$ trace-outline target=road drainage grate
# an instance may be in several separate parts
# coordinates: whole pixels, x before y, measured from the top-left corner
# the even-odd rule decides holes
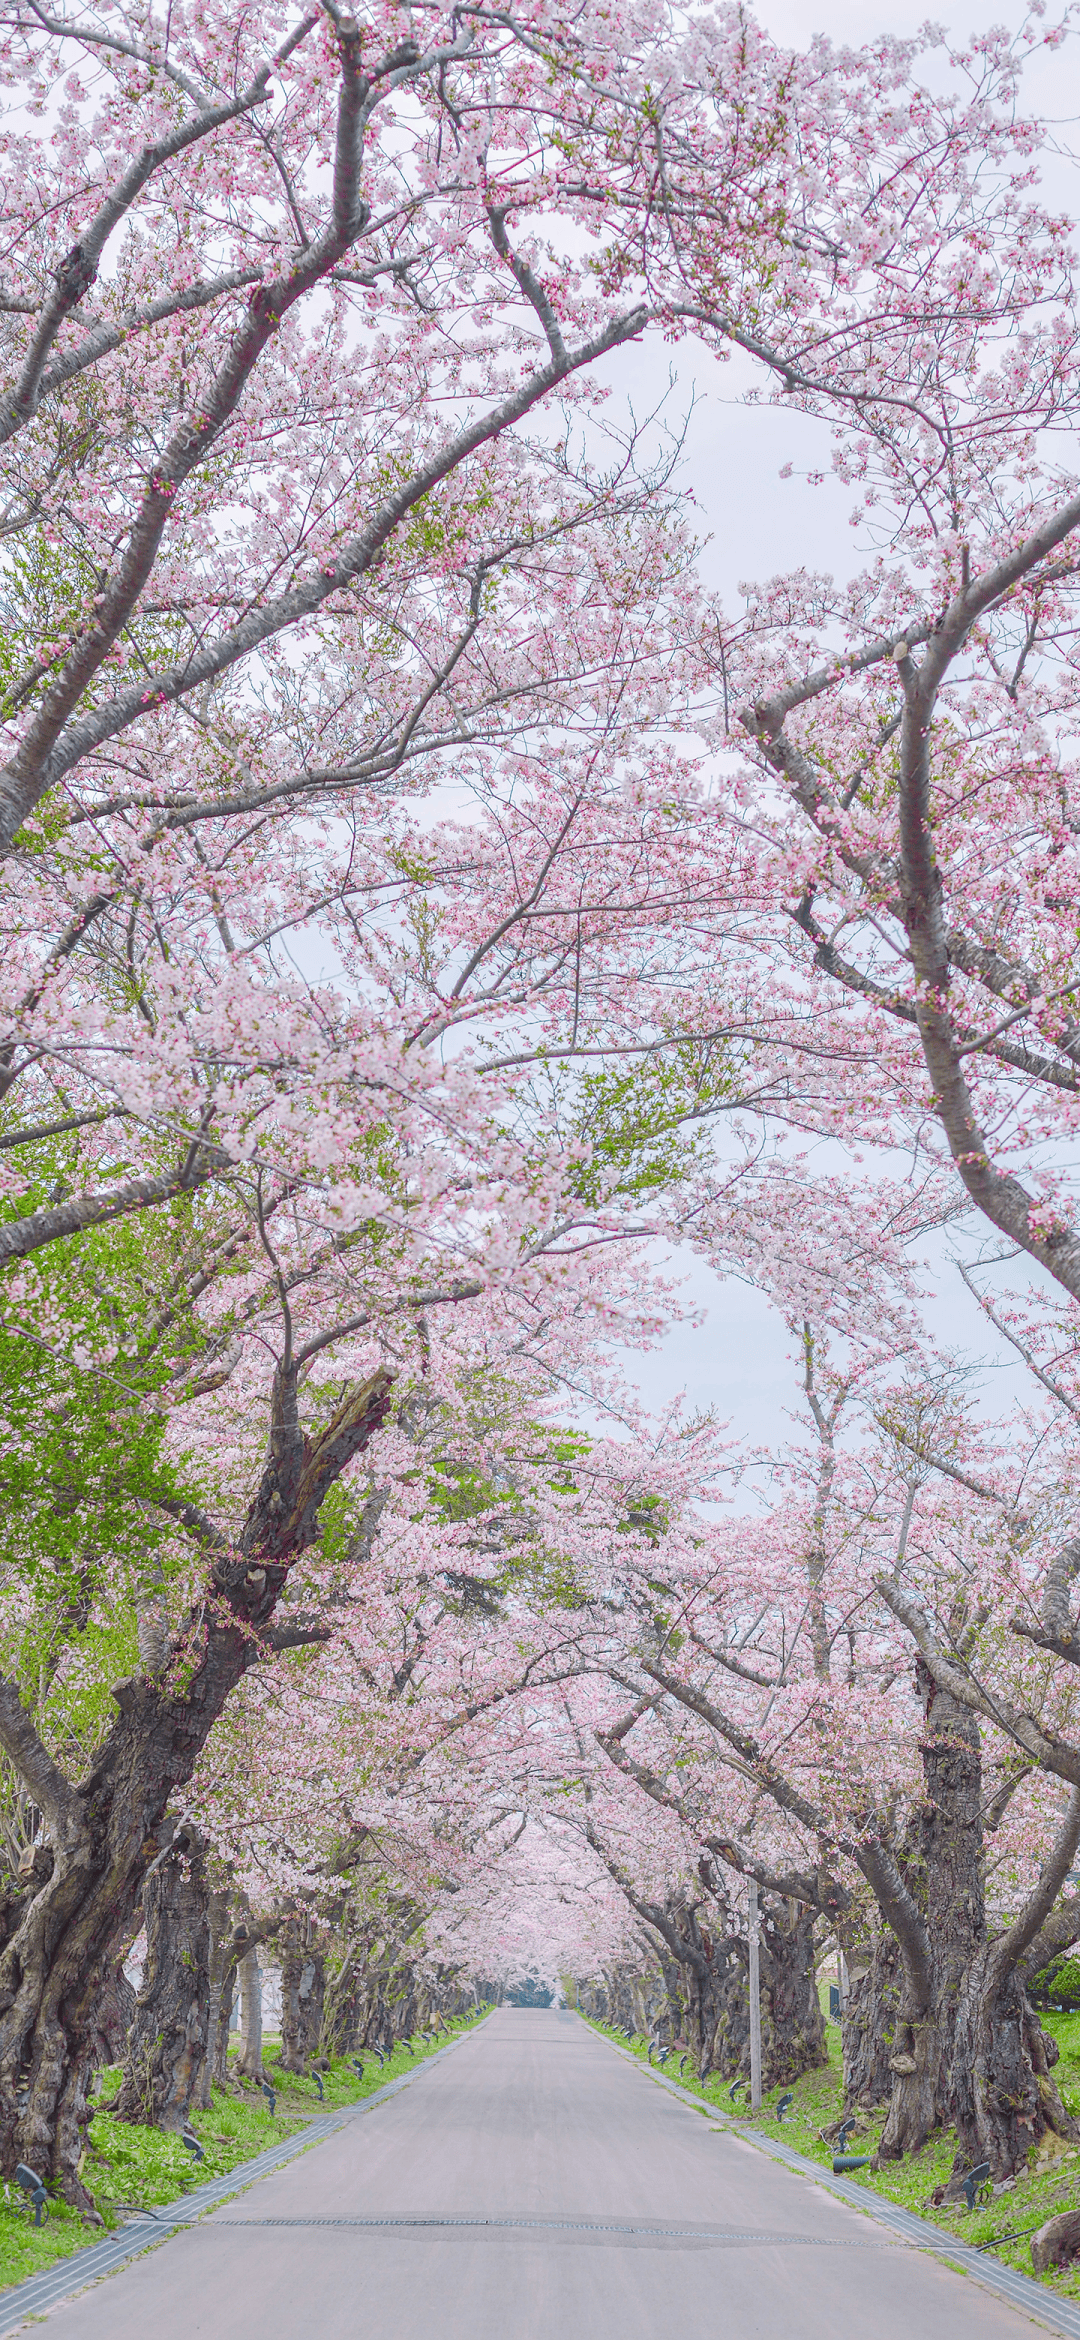
[[[881,2249],[898,2247],[892,2238],[850,2238],[744,2229],[678,2229],[668,2226],[646,2226],[623,2221],[608,2222],[546,2218],[451,2215],[408,2216],[396,2215],[315,2216],[228,2219],[215,2216],[212,2231],[225,2227],[235,2230],[274,2228],[375,2230],[380,2229],[491,2229],[513,2231],[558,2232],[652,2238],[668,2241],[690,2239],[722,2244],[770,2246],[793,2245],[831,2248]]]

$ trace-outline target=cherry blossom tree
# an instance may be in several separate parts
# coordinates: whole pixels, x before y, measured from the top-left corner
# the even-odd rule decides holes
[[[833,1931],[858,1978],[845,2023],[845,2078],[854,2100],[888,2102],[881,2156],[915,2150],[937,2125],[956,2126],[961,2160],[989,2158],[998,2175],[1009,2174],[1045,2127],[1073,2134],[1050,2073],[1055,2056],[1031,2010],[1023,1985],[1051,1953],[1076,1938],[1076,1895],[1060,1898],[1080,1842],[1080,1802],[1052,1784],[1073,1777],[1075,1755],[1060,1726],[1071,1709],[1070,1686],[1040,1656],[1038,1693],[1031,1642],[1002,1635],[1004,1602],[1038,1581],[1066,1493],[1042,1431],[1034,1441],[1022,1531],[991,1485],[1015,1466],[1018,1424],[1006,1424],[995,1469],[980,1483],[977,1437],[923,1355],[912,1383],[850,1355],[835,1356],[804,1329],[804,1388],[814,1441],[793,1456],[765,1516],[710,1528],[683,1518],[623,1562],[628,1633],[607,1667],[632,1702],[597,1738],[619,1773],[680,1822],[708,1858],[799,1904]],[[841,1424],[855,1396],[863,1419]]]

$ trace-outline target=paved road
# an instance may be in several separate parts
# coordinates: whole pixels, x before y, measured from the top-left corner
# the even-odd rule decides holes
[[[821,2188],[784,2170],[651,2082],[568,2013],[503,2010],[383,2105],[202,2222],[47,2316],[48,2340],[377,2340],[771,2340],[968,2340],[1035,2340],[1035,2325],[960,2275],[898,2242]],[[321,2218],[386,2224],[279,2224]]]

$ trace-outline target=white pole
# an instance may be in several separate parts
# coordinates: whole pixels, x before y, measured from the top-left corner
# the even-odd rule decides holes
[[[761,2062],[760,1983],[758,1913],[758,1890],[756,1882],[752,1881],[749,1887],[749,1982],[750,2016],[751,2110],[759,2110],[762,2101]]]
[[[846,1961],[843,1951],[838,1948],[837,1963],[837,1972],[840,2009],[841,2017],[846,2012],[848,1993],[848,1979]]]

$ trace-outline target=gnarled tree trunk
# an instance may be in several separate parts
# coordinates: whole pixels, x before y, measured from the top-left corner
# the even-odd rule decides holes
[[[817,1986],[814,1946],[815,1913],[796,1901],[764,1906],[761,1925],[763,2083],[767,2086],[790,2083],[807,2071],[828,2065],[825,2027]]]
[[[212,2104],[212,2086],[225,2087],[227,2078],[227,2053],[235,1984],[238,1950],[233,1938],[229,1895],[223,1891],[210,1894],[208,1908],[210,1933],[208,2047],[199,2100],[205,2110]]]
[[[984,1895],[982,1763],[978,1725],[970,1709],[940,1690],[920,1668],[927,1699],[927,1728],[922,1757],[928,1797],[918,1826],[915,1856],[905,1863],[907,1892],[892,1899],[901,1954],[901,1983],[891,2067],[896,2078],[878,2155],[886,2160],[920,2148],[935,2128],[955,2124],[959,2138],[958,2169],[989,2159],[994,2178],[1013,2174],[1032,2145],[1050,2129],[1071,2138],[1080,2132],[1065,2111],[1053,2080],[1048,2042],[1033,2015],[1016,1966],[1048,1917],[1080,1840],[1080,1791],[1074,1791],[1064,1823],[1035,1891],[1011,1929],[988,1942]]]
[[[211,2085],[225,2088],[228,2080],[227,2058],[240,1959],[251,1945],[264,1939],[268,1928],[262,1925],[257,1928],[242,1915],[234,1925],[231,1919],[229,1894],[218,1893],[210,1895],[210,2008],[208,2053],[200,2100],[205,2107],[211,2106]]]
[[[790,2083],[808,2071],[828,2064],[825,2030],[817,1989],[813,1940],[815,1912],[796,1902],[762,1904],[759,1939],[762,2075],[763,2090]],[[704,2067],[718,2070],[727,2080],[750,2077],[749,1953],[745,1939],[731,1935],[712,1952],[714,1966],[723,1954],[724,1964],[711,1989],[718,2006],[717,2020],[703,2057]]]
[[[193,2105],[199,2101],[209,2044],[210,1981],[209,1970],[210,1933],[203,1839],[191,1823],[182,1823],[153,1867],[142,1892],[148,1952],[128,2042],[116,2118],[177,2131],[185,2125]]]
[[[964,2167],[988,2160],[995,2181],[1019,2169],[1031,2146],[1049,2129],[1073,2143],[1080,2134],[1080,2128],[1065,2109],[1051,2071],[1060,2054],[1056,2040],[1042,2029],[1015,1968],[998,1979],[993,1946],[972,1962],[962,1981],[955,2018],[950,2097]]]
[[[969,1960],[985,1941],[982,1844],[982,1767],[978,1725],[968,1709],[940,1692],[919,1667],[928,1718],[922,1748],[926,1800],[899,1857],[904,1888],[885,1913],[896,1925],[901,1953],[901,1977],[891,2065],[894,2083],[878,2157],[887,2161],[920,2149],[935,2128],[949,2119],[949,2075],[959,1991]]]
[[[325,2054],[344,2053],[349,2045],[357,2036],[357,1999],[360,1972],[366,1946],[362,1937],[356,1936],[348,1942],[337,1970],[327,1980],[323,1966],[323,2002],[320,2033],[320,2045]]]
[[[900,1993],[900,1946],[893,1931],[878,1924],[866,1949],[864,1968],[850,1980],[842,2018],[844,2106],[870,2109],[890,2100],[896,2077],[892,2067]]]

